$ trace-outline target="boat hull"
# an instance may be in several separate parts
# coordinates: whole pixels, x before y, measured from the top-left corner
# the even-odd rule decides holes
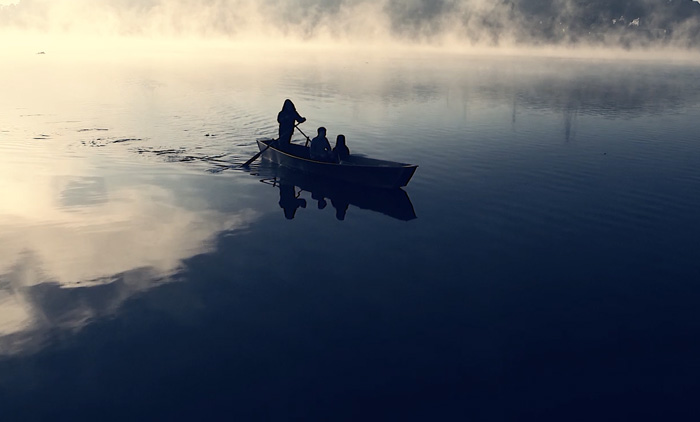
[[[305,173],[328,177],[346,182],[388,189],[392,189],[406,186],[415,172],[417,166],[408,164],[373,159],[351,155],[348,160],[344,160],[340,163],[331,163],[312,160],[308,158],[308,148],[300,145],[291,144],[289,148],[283,151],[270,144],[272,140],[258,140],[257,142],[263,159],[273,162],[281,166],[289,168]]]

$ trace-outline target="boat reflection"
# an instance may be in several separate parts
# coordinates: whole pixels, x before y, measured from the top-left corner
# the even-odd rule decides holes
[[[345,220],[350,204],[361,209],[374,211],[402,221],[409,221],[417,218],[414,208],[407,193],[401,189],[385,189],[368,187],[329,179],[324,179],[278,167],[272,173],[273,177],[262,179],[261,182],[279,188],[280,197],[279,204],[283,211],[285,218],[290,219],[294,218],[299,208],[307,208],[307,199],[301,197],[303,192],[309,193],[312,200],[316,202],[317,208],[321,210],[326,208],[329,201],[334,210],[337,220]]]

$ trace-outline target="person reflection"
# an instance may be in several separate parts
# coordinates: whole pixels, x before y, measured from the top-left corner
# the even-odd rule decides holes
[[[296,122],[302,123],[306,121],[305,117],[300,116],[291,100],[287,99],[284,102],[282,110],[278,113],[277,120],[279,124],[279,137],[277,141],[277,146],[281,149],[285,149],[290,143]]]
[[[350,154],[349,148],[346,145],[346,140],[343,134],[338,135],[336,140],[336,144],[332,151],[336,162],[339,162],[343,160],[347,159]]]
[[[322,161],[332,161],[331,150],[330,144],[326,136],[326,127],[319,127],[317,136],[312,139],[311,142],[309,151],[311,160]]]
[[[327,206],[327,202],[322,194],[314,191],[311,195],[312,199],[316,200],[317,202],[317,206],[319,210],[323,210]]]
[[[280,196],[279,206],[283,209],[285,217],[290,220],[294,218],[296,211],[299,207],[306,208],[306,200],[302,198],[301,199],[296,196],[295,187],[293,184],[282,183],[281,180],[279,184]]]
[[[335,208],[336,212],[336,219],[340,221],[344,220],[350,203],[348,199],[343,195],[339,195],[331,198],[331,205]]]

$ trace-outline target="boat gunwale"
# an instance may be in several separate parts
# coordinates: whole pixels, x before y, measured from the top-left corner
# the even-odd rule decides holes
[[[391,163],[395,165],[371,165],[365,164],[341,163],[318,161],[296,155],[294,155],[274,147],[271,143],[275,140],[257,140],[266,145],[271,149],[279,153],[289,157],[313,163],[344,167],[367,168],[394,168],[398,169],[417,168],[418,165],[396,162],[386,160],[370,159],[381,162]],[[302,146],[297,144],[293,144],[291,145]]]

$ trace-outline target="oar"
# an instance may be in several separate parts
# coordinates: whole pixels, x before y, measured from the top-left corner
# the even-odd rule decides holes
[[[298,126],[295,126],[299,131],[306,139],[305,147],[308,147],[308,143],[310,142],[310,138],[302,131],[301,130]]]
[[[251,158],[240,166],[238,167],[240,168],[249,166],[252,162],[256,160],[261,154],[269,148],[274,141],[274,140],[269,141],[269,142],[266,147],[261,150]]]
[[[270,141],[265,148],[264,148],[247,161],[238,168],[240,168],[249,166],[253,161],[254,161],[264,152],[271,146],[274,141]],[[295,127],[301,131],[296,124]],[[307,143],[308,141],[308,136],[307,138]]]

